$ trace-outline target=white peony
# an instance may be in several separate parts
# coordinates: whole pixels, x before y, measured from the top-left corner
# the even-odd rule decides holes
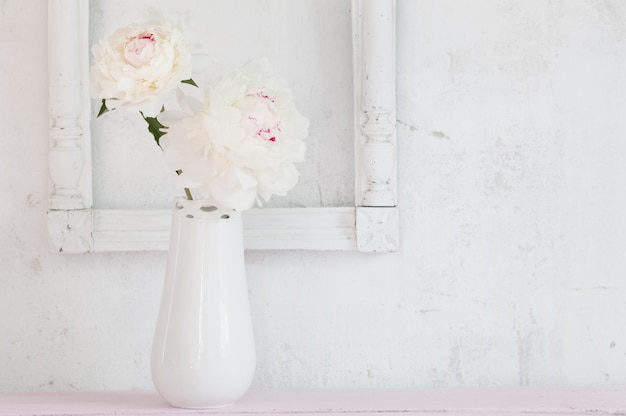
[[[168,127],[165,134],[160,140],[166,162],[171,169],[183,172],[179,177],[180,186],[194,188],[204,197],[220,207],[240,211],[267,200],[273,195],[285,195],[298,181],[299,173],[293,163],[304,161],[305,146],[303,139],[307,136],[309,122],[298,111],[293,103],[291,91],[284,83],[273,76],[271,66],[267,60],[261,58],[224,77],[207,92],[203,103],[179,92],[180,111],[167,111],[158,116],[159,122]]]
[[[163,101],[163,96],[182,81],[190,79],[192,71],[192,57],[181,32],[169,23],[155,23],[151,24],[133,24],[119,29],[110,36],[92,47],[94,61],[91,70],[91,94],[93,98],[104,99],[108,109],[125,109],[142,111],[147,115],[155,115],[160,111]]]

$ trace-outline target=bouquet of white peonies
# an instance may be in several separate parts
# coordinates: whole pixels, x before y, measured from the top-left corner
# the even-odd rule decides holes
[[[93,64],[91,68],[91,93],[93,98],[102,99],[98,117],[111,110],[138,111],[148,124],[148,129],[164,152],[165,164],[178,173],[178,183],[186,189],[187,198],[191,199],[190,189],[194,189],[205,199],[222,208],[240,211],[269,200],[272,195],[285,195],[298,181],[299,173],[294,164],[304,161],[305,145],[309,122],[295,107],[291,91],[285,82],[274,77],[271,65],[267,59],[257,59],[224,76],[213,85],[203,89],[201,98],[197,98],[179,88],[182,83],[198,87],[192,78],[193,56],[183,33],[169,22],[156,22],[144,25],[134,24],[119,29],[93,47]],[[180,109],[164,109],[163,104],[166,96],[175,90]]]

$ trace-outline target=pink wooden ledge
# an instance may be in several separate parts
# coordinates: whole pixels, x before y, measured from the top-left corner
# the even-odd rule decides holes
[[[521,416],[544,415],[626,415],[626,388],[548,389],[519,388],[514,389],[418,390],[258,390],[249,392],[239,403],[226,408],[211,410],[189,410],[172,408],[153,392],[78,392],[0,393],[0,416],[63,416],[78,415],[82,416],[129,415],[283,415],[296,414],[300,416],[315,415],[365,416],[369,415],[472,416],[484,415]]]

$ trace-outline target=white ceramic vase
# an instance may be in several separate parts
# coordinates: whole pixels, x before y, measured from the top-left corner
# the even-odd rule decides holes
[[[245,270],[241,213],[216,208],[203,200],[193,201],[180,198],[174,204],[167,267],[161,304],[154,337],[151,361],[152,378],[157,391],[173,406],[192,409],[222,407],[234,403],[249,389],[254,373],[256,360]]]

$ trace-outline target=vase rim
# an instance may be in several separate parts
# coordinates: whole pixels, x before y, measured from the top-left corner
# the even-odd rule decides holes
[[[205,219],[219,220],[236,219],[241,217],[241,213],[232,209],[225,209],[218,206],[209,200],[203,199],[190,200],[183,197],[179,197],[174,200],[173,208],[172,209],[175,216],[183,216],[192,219]]]

